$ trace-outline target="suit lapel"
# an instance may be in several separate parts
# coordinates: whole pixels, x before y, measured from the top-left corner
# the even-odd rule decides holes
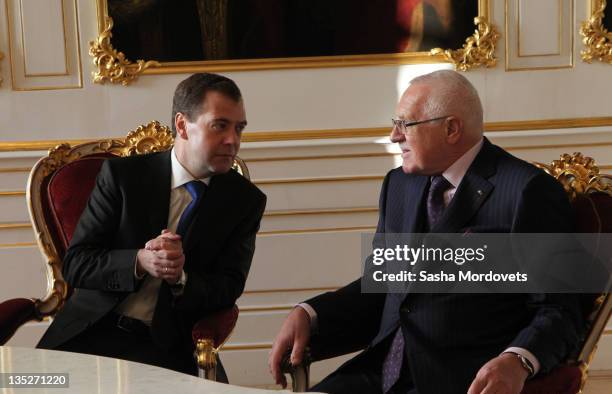
[[[152,156],[149,163],[150,169],[147,174],[143,174],[143,185],[151,185],[142,190],[148,190],[150,194],[144,197],[147,203],[147,214],[152,235],[155,237],[161,233],[161,230],[167,228],[169,211],[171,180],[171,165],[170,156],[171,150],[157,155]]]
[[[428,177],[424,176],[414,177],[414,180],[406,183],[404,196],[406,196],[403,223],[401,232],[406,233],[410,233],[421,232],[424,217],[422,213],[423,209],[423,205],[429,181]]]
[[[454,233],[460,231],[478,211],[495,186],[487,180],[496,172],[497,163],[494,148],[486,137],[483,146],[483,147],[466,173],[449,205],[441,219],[431,230],[431,232],[444,233]]]

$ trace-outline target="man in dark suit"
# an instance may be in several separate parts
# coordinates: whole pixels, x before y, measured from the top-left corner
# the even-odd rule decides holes
[[[192,374],[196,373],[191,332],[194,323],[211,312],[232,306],[243,291],[255,247],[255,238],[266,202],[265,194],[231,168],[240,145],[241,134],[247,123],[241,92],[232,80],[215,74],[195,74],[178,84],[173,101],[173,127],[175,142],[172,151],[105,161],[87,205],[81,217],[63,263],[63,276],[74,292],[40,341],[37,347],[109,356],[156,365]],[[224,380],[224,373],[220,367],[220,378]]]
[[[582,328],[578,298],[560,294],[378,294],[361,292],[361,284],[359,279],[341,289],[320,295],[301,304],[290,313],[274,342],[269,361],[271,371],[278,384],[287,383],[279,370],[280,358],[291,347],[291,363],[299,363],[312,334],[316,334],[323,342],[339,344],[351,349],[366,349],[318,384],[312,390],[330,393],[519,393],[528,377],[548,371],[556,365],[575,347]],[[382,187],[377,233],[422,233],[509,232],[549,233],[570,232],[574,228],[571,208],[562,188],[555,179],[527,163],[512,156],[483,137],[483,111],[477,92],[465,77],[453,71],[438,71],[414,79],[399,101],[390,140],[400,145],[403,161],[402,167],[388,172]]]

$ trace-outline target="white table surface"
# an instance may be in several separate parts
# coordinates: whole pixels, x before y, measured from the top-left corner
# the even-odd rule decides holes
[[[45,393],[55,394],[66,393],[107,393],[111,394],[144,393],[150,394],[163,393],[179,394],[188,393],[235,394],[273,394],[288,393],[286,390],[280,391],[255,389],[224,384],[208,381],[192,376],[161,368],[144,364],[122,360],[76,353],[17,347],[0,346],[0,373],[19,373],[23,374],[32,373],[69,373],[69,388],[0,388],[0,393],[6,394]]]

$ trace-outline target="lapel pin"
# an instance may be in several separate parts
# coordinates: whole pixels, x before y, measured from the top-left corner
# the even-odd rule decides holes
[[[477,190],[477,194],[480,196],[484,195],[483,194],[482,190]]]

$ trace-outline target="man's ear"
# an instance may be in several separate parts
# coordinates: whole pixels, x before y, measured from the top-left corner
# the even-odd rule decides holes
[[[175,124],[176,136],[177,138],[188,139],[187,132],[187,122],[188,122],[187,118],[183,113],[177,112],[174,120]]]
[[[455,144],[460,138],[463,132],[463,122],[459,117],[451,116],[446,119],[445,124],[446,131],[447,135],[447,141],[451,144]]]

